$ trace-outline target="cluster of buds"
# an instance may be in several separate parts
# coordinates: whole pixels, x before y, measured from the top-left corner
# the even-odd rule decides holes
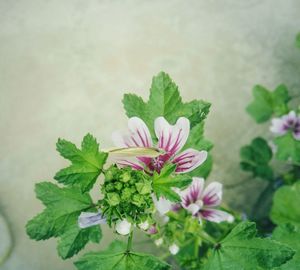
[[[134,170],[130,167],[119,169],[116,165],[112,165],[105,173],[105,180],[102,186],[101,191],[104,197],[100,202],[101,207],[101,211],[106,218],[109,225],[116,223],[117,226],[124,223],[137,224],[142,230],[147,230],[152,220],[152,214],[154,211],[154,204],[151,196],[152,190],[151,180],[148,175],[141,171]]]

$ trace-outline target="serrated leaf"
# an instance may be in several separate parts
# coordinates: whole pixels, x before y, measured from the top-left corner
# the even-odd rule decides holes
[[[64,259],[71,257],[84,247],[89,240],[94,241],[100,240],[101,236],[100,227],[81,230],[78,226],[78,217],[82,211],[93,210],[94,208],[91,198],[87,193],[83,194],[81,192],[78,188],[70,187],[61,188],[54,184],[49,182],[36,183],[36,197],[41,200],[46,207],[43,212],[39,214],[27,223],[26,228],[27,233],[31,239],[40,240],[44,240],[53,237],[60,237],[58,248],[59,255]]]
[[[247,106],[246,110],[254,119],[257,123],[261,123],[266,121],[270,119],[273,114],[280,116],[285,114],[288,112],[288,108],[287,104],[290,99],[286,86],[280,85],[272,92],[260,85],[255,85],[253,91],[254,101]]]
[[[273,180],[274,176],[273,171],[269,164],[272,158],[272,151],[267,142],[267,141],[262,138],[258,137],[253,140],[250,145],[245,146],[241,148],[240,152],[241,160],[240,165],[243,170],[252,172],[254,177],[260,177],[267,180]]]
[[[89,228],[81,229],[79,227],[77,223],[71,225],[63,234],[62,234],[57,246],[58,254],[64,259],[70,258],[71,257],[76,254],[82,249],[84,248],[86,244],[90,241],[95,243],[99,243],[101,238],[102,238],[102,234],[99,226],[94,226]]]
[[[156,139],[154,131],[154,119],[163,115],[169,123],[174,124],[179,117],[184,116],[190,120],[191,128],[203,121],[209,112],[210,104],[201,100],[196,100],[187,103],[183,103],[179,92],[178,87],[166,73],[162,72],[153,78],[150,93],[149,102],[144,102],[141,97],[131,94],[125,94],[124,96],[123,103],[128,117],[137,116],[144,120],[150,130],[153,138]]]
[[[284,135],[279,137],[274,138],[274,143],[277,147],[276,153],[276,157],[280,160],[285,160],[283,161],[291,160],[296,163],[300,163],[300,141],[295,139],[294,139],[293,135],[289,132]]]
[[[177,188],[181,188],[181,189],[186,187],[192,182],[192,178],[188,176],[180,175],[173,175],[174,171],[175,173],[176,165],[174,164],[169,164],[165,166],[164,167],[160,173],[154,172],[153,179],[153,190],[157,197],[158,197],[162,196],[171,201],[178,202],[180,201],[180,197],[172,188],[176,187]]]
[[[276,228],[273,232],[272,239],[287,245],[291,248],[296,252],[292,260],[289,261],[276,269],[277,270],[298,270],[300,265],[300,240],[299,242],[300,236],[300,227],[298,227],[294,225],[289,224],[285,224]]]
[[[273,205],[271,211],[271,218],[274,223],[278,225],[288,223],[294,224],[300,226],[300,182],[296,182],[293,186],[284,186],[278,189],[275,193],[273,199]]]
[[[91,252],[86,254],[75,263],[78,270],[142,270],[154,270],[152,269],[161,270],[166,270],[171,268],[168,264],[149,254],[145,254],[126,251],[123,244],[118,247],[119,242],[114,241],[108,249],[102,252]]]
[[[272,269],[285,263],[293,257],[294,252],[291,248],[270,239],[256,238],[256,232],[257,234],[255,223],[247,222],[242,222],[235,227],[222,241],[217,244],[209,257],[207,262],[204,266],[204,270],[244,270],[263,269],[267,270]]]
[[[100,173],[107,158],[107,153],[101,152],[99,150],[99,145],[96,140],[92,135],[88,134],[84,138],[81,145],[81,150],[79,149],[72,143],[62,139],[59,139],[57,143],[57,151],[65,158],[71,161],[72,165],[66,168],[61,170],[56,174],[54,178],[60,183],[67,185],[76,186],[80,188],[84,192],[85,192],[91,189]]]

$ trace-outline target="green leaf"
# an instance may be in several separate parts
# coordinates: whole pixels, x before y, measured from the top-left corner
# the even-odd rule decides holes
[[[296,253],[293,258],[293,259],[289,261],[285,264],[275,269],[280,270],[298,270],[300,265],[300,240],[299,242],[300,236],[300,227],[295,226],[290,224],[285,224],[276,228],[273,233],[272,238],[273,239],[287,245],[291,248],[296,251]]]
[[[276,156],[279,160],[283,160],[286,161],[290,159],[294,162],[296,163],[300,163],[300,142],[299,140],[295,140],[293,136],[290,132],[289,132],[284,135],[279,137],[274,138],[274,142],[277,147]]]
[[[247,222],[242,222],[235,227],[224,239],[215,246],[204,267],[205,270],[237,270],[272,269],[285,263],[293,257],[294,251],[288,247],[270,239],[264,239],[256,237],[257,230],[256,229],[255,223]]]
[[[290,99],[286,86],[280,85],[272,92],[260,85],[255,85],[253,91],[254,101],[247,106],[246,110],[254,119],[257,123],[261,123],[266,121],[270,119],[273,114],[280,116],[285,114],[289,111],[287,104]]]
[[[145,254],[132,252],[125,249],[124,244],[118,241],[114,241],[107,250],[100,252],[91,252],[86,254],[75,263],[78,270],[142,270],[152,270],[154,269],[159,270],[163,270],[170,269],[170,266],[168,264],[149,254]]]
[[[54,178],[60,183],[67,185],[76,186],[80,188],[84,192],[90,190],[93,186],[97,178],[101,172],[102,168],[106,161],[107,157],[107,153],[99,152],[99,145],[96,140],[91,134],[87,134],[82,141],[81,150],[77,148],[74,144],[68,141],[61,139],[58,140],[57,145],[57,151],[65,158],[71,161],[72,165],[66,168],[61,170],[56,174]]]
[[[102,236],[101,230],[99,230],[100,226],[94,226],[89,228],[81,229],[79,227],[77,223],[75,223],[63,234],[61,236],[60,240],[58,241],[58,245],[57,249],[60,256],[64,259],[72,257],[73,255],[78,253],[80,250],[84,248],[86,244],[90,241],[95,243],[99,243]]]
[[[27,223],[26,228],[27,233],[31,239],[42,240],[60,236],[58,248],[59,255],[64,259],[71,257],[86,245],[89,240],[99,242],[101,235],[100,227],[91,228],[82,230],[78,228],[78,217],[82,211],[92,211],[94,207],[91,199],[88,194],[82,194],[78,188],[71,187],[61,188],[56,185],[49,182],[36,183],[36,197],[41,200],[46,207],[43,212],[39,214]]]
[[[161,72],[153,78],[150,93],[149,101],[145,102],[139,97],[133,94],[125,94],[123,101],[127,116],[130,117],[137,116],[144,120],[150,130],[153,138],[155,139],[154,126],[154,119],[160,116],[164,116],[169,123],[174,124],[180,116],[185,116],[190,120],[191,128],[200,123],[205,119],[209,111],[210,104],[201,100],[196,100],[187,103],[183,103],[179,92],[178,87],[166,73]]]
[[[171,189],[174,187],[179,188],[183,188],[188,186],[191,182],[192,181],[191,177],[187,176],[179,175],[173,175],[174,171],[175,173],[176,165],[174,164],[169,164],[165,166],[164,167],[160,173],[154,172],[153,179],[153,190],[157,197],[163,196],[167,199],[171,201],[178,202],[180,201],[180,197],[176,192]]]
[[[273,198],[273,205],[271,211],[271,218],[274,223],[280,225],[280,224],[289,223],[294,224],[300,226],[300,206],[299,208],[300,202],[300,182],[296,182],[293,186],[284,186],[277,190]]]
[[[245,146],[241,148],[240,152],[241,160],[240,165],[243,170],[252,172],[254,177],[260,177],[267,180],[273,180],[274,176],[273,171],[269,164],[272,158],[272,151],[267,142],[267,141],[262,138],[258,137],[253,140],[250,145]]]

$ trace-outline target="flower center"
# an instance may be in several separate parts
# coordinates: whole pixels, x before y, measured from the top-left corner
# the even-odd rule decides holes
[[[160,173],[161,170],[166,162],[170,159],[170,155],[168,154],[164,154],[152,159],[150,164],[148,166],[151,171],[155,171],[159,173]]]

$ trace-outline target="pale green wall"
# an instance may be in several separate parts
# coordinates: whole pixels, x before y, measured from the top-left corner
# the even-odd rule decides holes
[[[104,146],[111,146],[110,135],[115,128],[125,128],[126,121],[120,101],[125,91],[133,91],[146,98],[152,75],[162,70],[168,72],[180,86],[184,99],[201,98],[212,102],[213,106],[207,124],[207,135],[215,144],[214,155],[216,163],[212,178],[227,183],[237,182],[246,177],[238,171],[238,149],[256,134],[263,132],[267,127],[257,128],[243,110],[251,95],[250,90],[254,84],[260,83],[272,88],[283,81],[296,92],[299,83],[300,51],[294,48],[294,37],[300,29],[300,2],[296,0],[244,0],[146,1],[116,1],[26,0],[16,1],[0,0],[0,129],[1,135],[0,158],[0,208],[10,220],[16,241],[16,246],[11,258],[3,268],[7,270],[73,269],[71,262],[64,262],[57,257],[54,240],[39,243],[29,240],[23,230],[27,220],[43,208],[34,196],[33,186],[35,182],[51,178],[58,169],[66,164],[55,151],[55,142],[59,136],[78,142],[89,131],[99,138]],[[251,182],[244,187],[225,192],[226,202],[248,210],[258,193],[255,188],[264,186],[259,183]],[[104,240],[109,241],[109,233]]]

